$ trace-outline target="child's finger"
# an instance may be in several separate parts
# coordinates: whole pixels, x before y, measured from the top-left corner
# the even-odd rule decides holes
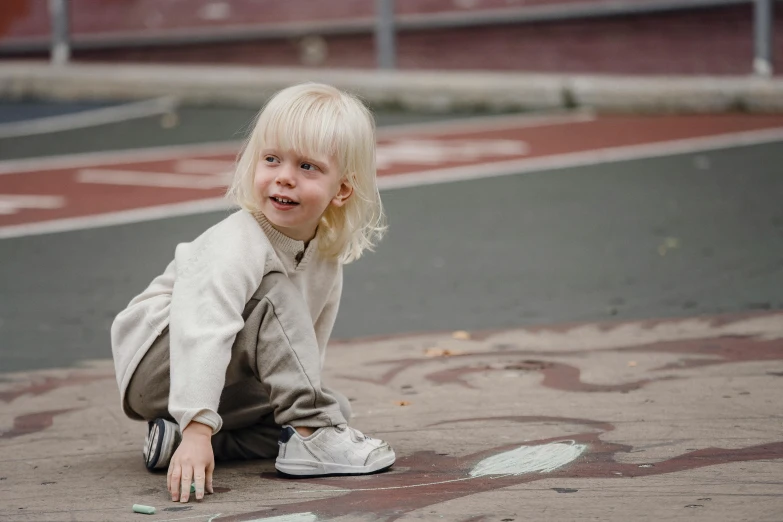
[[[190,493],[190,486],[192,482],[193,470],[191,466],[187,465],[182,465],[182,475],[180,481],[180,503],[187,503],[189,499]]]
[[[205,471],[197,468],[193,468],[195,469],[194,475],[195,497],[198,500],[202,500],[204,495],[205,477]]]
[[[181,466],[174,464],[172,467],[171,475],[169,483],[169,490],[171,494],[172,501],[178,501],[179,499],[180,480],[182,471],[181,470]]]
[[[206,491],[211,494],[215,493],[214,492],[213,487],[213,481],[214,461],[212,461],[206,470]]]

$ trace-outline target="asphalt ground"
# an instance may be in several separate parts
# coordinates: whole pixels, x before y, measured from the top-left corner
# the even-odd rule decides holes
[[[383,191],[390,229],[377,251],[346,267],[344,295],[333,338],[340,339],[418,332],[504,328],[547,323],[676,317],[783,308],[783,175],[783,146],[774,143],[691,153]],[[83,360],[110,357],[108,330],[114,316],[169,263],[176,243],[191,239],[227,214],[223,211],[118,226],[0,240],[0,324],[2,372],[73,365]],[[1,159],[178,144],[238,140],[252,119],[253,111],[221,108],[179,108],[177,125],[165,129],[156,116],[121,123],[0,140]],[[379,126],[432,120],[432,115],[378,114]],[[29,114],[39,117],[46,107],[30,103]],[[66,109],[52,104],[53,113]]]
[[[581,119],[494,131],[501,140],[484,142],[475,128],[449,145],[502,145],[525,157],[481,159],[453,169],[419,170],[381,178],[391,230],[377,252],[347,267],[344,296],[334,338],[323,377],[351,399],[354,427],[389,441],[399,456],[392,471],[375,476],[285,480],[276,477],[271,459],[220,464],[215,472],[216,494],[186,505],[170,502],[162,475],[146,472],[138,455],[146,426],[121,415],[110,356],[108,329],[115,314],[168,263],[177,242],[190,239],[227,214],[225,210],[54,233],[14,225],[13,217],[40,216],[56,210],[16,208],[13,195],[59,193],[45,189],[79,173],[50,165],[80,161],[58,155],[66,141],[81,151],[130,148],[141,158],[150,144],[234,141],[250,115],[235,111],[178,109],[178,124],[163,127],[161,116],[58,133],[40,133],[0,143],[24,158],[23,148],[57,157],[30,159],[44,169],[19,172],[19,161],[0,161],[0,262],[0,518],[12,520],[137,520],[132,504],[156,506],[155,520],[315,521],[320,520],[450,520],[469,522],[496,520],[780,520],[780,387],[783,328],[783,225],[780,121],[747,117],[645,120]],[[713,134],[716,128],[757,131],[638,147],[658,129],[682,138],[695,129]],[[157,189],[130,186],[73,184],[77,192],[130,199]],[[137,169],[176,165],[176,161],[130,161],[126,158],[116,168]],[[385,150],[412,151],[411,142],[391,139]],[[638,145],[569,154],[608,142]],[[413,115],[378,116],[382,123],[416,121]],[[427,140],[409,129],[401,133],[419,146]],[[442,177],[435,185],[416,184],[414,177]],[[549,146],[566,144],[555,156],[539,155]],[[484,177],[453,181],[466,173]]]

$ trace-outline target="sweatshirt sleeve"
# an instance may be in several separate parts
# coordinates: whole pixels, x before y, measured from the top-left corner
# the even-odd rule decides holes
[[[342,266],[340,266],[333,286],[330,292],[325,305],[314,324],[315,333],[318,342],[321,359],[321,366],[323,367],[325,360],[326,348],[334,326],[338,312],[342,292],[343,278],[343,271]]]
[[[229,230],[214,229],[195,249],[181,251],[178,246],[177,257],[177,276],[173,287],[170,314],[170,379],[169,411],[182,430],[193,420],[210,426],[215,434],[222,426],[222,420],[217,412],[235,337],[245,324],[241,315],[245,305],[260,284],[267,260],[264,242],[255,237]]]

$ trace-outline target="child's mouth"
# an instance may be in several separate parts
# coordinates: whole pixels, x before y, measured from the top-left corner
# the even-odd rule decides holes
[[[270,198],[277,208],[291,208],[296,206],[300,203],[294,201],[287,198],[282,197],[272,196]]]

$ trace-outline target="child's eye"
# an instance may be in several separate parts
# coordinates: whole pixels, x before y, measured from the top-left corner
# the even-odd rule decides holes
[[[305,170],[318,170],[318,167],[310,163],[306,163],[306,162],[301,164],[301,168]]]
[[[276,158],[273,156],[265,156],[264,159],[265,162],[269,163],[273,163],[277,162],[277,158]]]

